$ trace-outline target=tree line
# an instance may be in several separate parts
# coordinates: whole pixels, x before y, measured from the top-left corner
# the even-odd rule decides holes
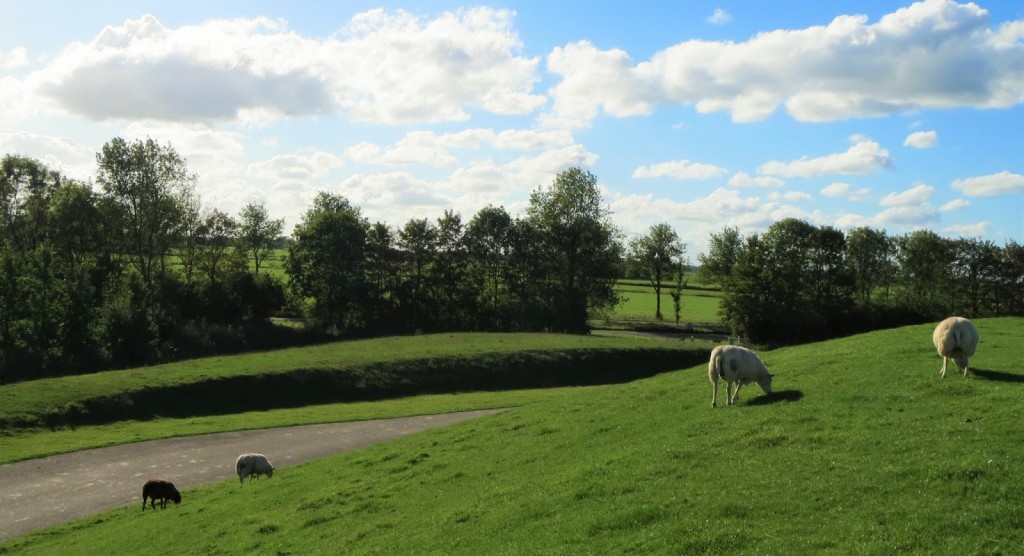
[[[284,258],[286,282],[268,274],[265,265],[281,235],[284,221],[272,219],[263,203],[248,203],[236,217],[202,205],[195,189],[196,178],[176,151],[151,139],[130,141],[115,137],[97,155],[96,186],[65,177],[34,159],[9,154],[3,158],[0,188],[0,383],[46,376],[139,365],[240,349],[267,348],[339,337],[455,330],[522,330],[585,331],[588,317],[611,309],[617,301],[614,288],[622,256],[620,234],[602,203],[594,175],[575,167],[559,174],[550,186],[533,190],[525,217],[515,219],[502,207],[487,206],[466,222],[449,210],[438,220],[413,219],[398,228],[369,220],[341,194],[321,192],[295,227]],[[271,326],[267,317],[283,310],[299,311],[308,325],[302,330]]]
[[[814,340],[885,327],[938,320],[953,315],[980,317],[1002,315],[1024,315],[1024,246],[1010,239],[1003,247],[982,239],[947,239],[925,229],[895,236],[863,226],[845,233],[830,226],[815,226],[795,218],[775,222],[765,233],[742,236],[737,229],[727,227],[710,237],[708,254],[698,257],[704,278],[723,284],[722,315],[736,333],[756,343],[791,343]]]
[[[170,145],[114,138],[97,153],[96,186],[65,177],[33,159],[7,154],[0,173],[0,382],[131,366],[247,349],[265,349],[341,337],[448,331],[586,331],[588,320],[606,315],[618,302],[614,282],[624,275],[648,279],[657,293],[656,319],[664,319],[660,293],[669,292],[678,324],[687,248],[669,224],[659,224],[627,243],[604,205],[593,174],[573,167],[531,192],[525,216],[513,217],[502,207],[486,206],[466,221],[450,210],[437,219],[415,218],[398,227],[370,221],[340,193],[320,192],[287,239],[282,236],[284,220],[271,218],[263,203],[249,203],[235,216],[202,205],[186,163]],[[938,318],[947,315],[1024,314],[1024,253],[1017,242],[1001,247],[978,240],[949,240],[925,231],[894,237],[866,228],[843,232],[785,219],[763,234],[744,237],[733,227],[711,236],[709,253],[699,258],[705,280],[723,284],[723,319],[751,341],[790,343],[858,330]],[[266,262],[286,239],[285,281],[266,272]],[[272,326],[269,315],[297,314],[306,322],[302,329]]]

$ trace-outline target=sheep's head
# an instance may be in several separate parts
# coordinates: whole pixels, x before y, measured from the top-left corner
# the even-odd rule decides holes
[[[772,383],[773,375],[769,374],[768,373],[767,377],[762,379],[758,381],[758,384],[761,388],[766,394],[771,394],[772,390]]]
[[[272,478],[273,476],[274,469],[272,468],[271,468],[266,472],[266,476],[269,478]]]
[[[954,355],[955,362],[961,370],[967,369],[969,364],[969,358],[961,352]]]
[[[176,504],[180,504],[181,500],[181,496],[179,492],[175,491],[173,492],[172,492],[169,498]]]

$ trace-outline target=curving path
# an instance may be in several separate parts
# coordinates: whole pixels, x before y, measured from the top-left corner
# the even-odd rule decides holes
[[[141,505],[141,488],[147,478],[161,477],[171,480],[180,490],[235,478],[234,463],[239,453],[258,452],[266,454],[276,467],[280,468],[337,453],[352,450],[429,429],[501,412],[505,409],[490,409],[436,415],[231,432],[158,440],[87,450],[0,466],[0,541],[7,540],[43,527],[59,524],[131,503]]]

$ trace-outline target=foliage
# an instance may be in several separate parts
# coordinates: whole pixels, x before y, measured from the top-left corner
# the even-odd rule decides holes
[[[971,317],[1024,314],[1019,285],[1024,283],[1019,245],[1011,241],[1003,248],[982,240],[943,238],[925,229],[892,238],[884,232],[859,227],[845,234],[828,226],[817,227],[793,218],[773,224],[765,234],[747,237],[728,273],[724,274],[722,313],[735,332],[757,343],[794,343],[882,327],[940,319],[956,313]],[[732,235],[728,228],[718,238]]]
[[[254,263],[254,273],[259,274],[261,265],[272,253],[274,240],[283,232],[284,219],[271,219],[263,203],[250,202],[243,207],[240,214],[240,221],[238,239],[240,247],[248,253]]]
[[[635,238],[630,242],[627,257],[627,262],[639,269],[640,273],[648,279],[654,289],[656,300],[655,318],[659,321],[663,319],[660,302],[662,289],[666,282],[674,282],[676,287],[672,294],[676,319],[678,324],[681,307],[682,276],[686,263],[685,256],[686,246],[680,240],[677,233],[665,222],[651,227],[648,234]]]

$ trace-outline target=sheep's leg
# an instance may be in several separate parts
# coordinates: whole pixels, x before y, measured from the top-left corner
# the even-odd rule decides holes
[[[144,497],[142,507],[142,512],[143,510],[144,512],[147,501],[146,497]]]
[[[718,381],[714,379],[713,384],[713,395],[711,404],[712,408],[715,408],[717,403],[717,399]]]
[[[940,374],[942,378],[945,378],[947,373],[947,368],[948,358],[944,356],[943,357],[943,364],[941,369],[940,370]]]
[[[741,381],[737,381],[733,396],[732,404],[736,404],[739,400],[739,392],[741,387],[743,383]]]

